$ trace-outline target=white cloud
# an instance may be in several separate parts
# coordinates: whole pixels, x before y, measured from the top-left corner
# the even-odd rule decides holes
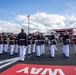
[[[66,18],[66,17],[61,15],[55,14],[50,14],[42,12],[41,13],[39,12],[35,13],[37,14],[30,15],[30,19],[29,17],[30,23],[30,30],[34,31],[35,30],[39,30],[44,32],[48,29],[52,29],[63,28],[65,25],[64,21]],[[28,23],[28,20],[27,15],[18,15],[15,19],[24,23]]]
[[[8,21],[1,21],[0,19],[0,32],[3,32],[1,31],[6,32],[12,32],[17,33],[21,30],[18,30],[22,27],[21,26],[15,23],[12,23]]]
[[[19,21],[26,21],[27,20],[27,16],[25,15],[18,15],[15,19]]]
[[[74,16],[67,16],[69,15],[64,16],[57,14],[50,14],[42,12],[40,13],[39,11],[38,13],[31,15],[30,16],[29,20],[30,24],[29,22],[30,26],[30,32],[34,32],[40,30],[38,31],[45,32],[48,30],[46,29],[56,29],[68,27],[73,27],[71,28],[76,27],[75,23],[76,25],[76,17]],[[20,29],[23,28],[24,28],[27,33],[28,29],[27,31],[28,27],[28,20],[27,15],[17,15],[19,16],[15,17],[15,21],[9,22],[11,21],[4,21],[0,20],[0,33],[3,29],[3,31],[8,32],[16,32],[16,33],[20,32]],[[20,23],[18,23],[19,20]]]
[[[76,18],[72,17],[73,18],[69,18],[68,21],[70,25],[72,25],[76,24]]]
[[[76,17],[74,16],[66,16],[66,23],[67,25],[65,26],[72,27],[74,27],[72,28],[76,27]]]

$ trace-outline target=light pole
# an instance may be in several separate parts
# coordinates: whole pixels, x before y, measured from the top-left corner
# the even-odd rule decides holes
[[[28,35],[30,32],[30,20],[29,22],[30,18],[29,20],[30,16],[31,15],[26,16],[28,17]]]

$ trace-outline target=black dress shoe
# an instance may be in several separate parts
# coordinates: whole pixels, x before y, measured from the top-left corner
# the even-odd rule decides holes
[[[18,53],[15,53],[16,56]]]
[[[54,57],[50,56],[52,57],[49,58],[56,58]]]
[[[14,55],[9,55],[12,56]]]
[[[3,54],[1,53],[0,53],[1,56]]]
[[[70,58],[66,56],[65,56],[64,58]]]
[[[7,54],[7,52],[5,52],[3,53]]]
[[[30,55],[32,54],[27,54]]]
[[[19,60],[19,62],[25,62],[23,60]]]
[[[41,56],[37,56],[35,57],[39,57]]]
[[[57,52],[56,50],[55,52]]]
[[[65,55],[65,53],[62,54]]]

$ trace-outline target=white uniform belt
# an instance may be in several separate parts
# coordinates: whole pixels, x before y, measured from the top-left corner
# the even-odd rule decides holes
[[[33,40],[29,40],[27,41],[31,41]]]
[[[69,41],[69,39],[66,39],[66,41]]]
[[[46,41],[44,40],[35,40],[38,41]]]
[[[52,45],[54,40],[56,43],[56,41],[54,38],[53,40],[51,40]]]
[[[21,40],[26,40],[24,39],[18,39]]]
[[[13,41],[15,40],[11,40],[9,41]]]
[[[54,40],[50,40],[52,41],[56,41],[55,38]]]

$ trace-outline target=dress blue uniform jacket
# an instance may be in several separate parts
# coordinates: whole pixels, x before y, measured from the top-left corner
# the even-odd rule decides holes
[[[23,45],[27,46],[28,42],[27,39],[28,41],[26,33],[20,32],[22,33],[19,33],[17,38],[18,40],[18,45]]]
[[[69,35],[63,35],[63,45],[68,45],[70,43],[69,40]]]
[[[30,38],[28,38],[28,45],[31,45],[32,41],[32,39]]]
[[[41,44],[45,44],[45,37],[43,36],[41,36]]]
[[[55,45],[56,44],[56,40],[55,35],[51,35],[50,40],[51,41],[50,45]]]
[[[34,36],[32,38],[32,44],[35,44],[35,40],[36,40]]]
[[[0,44],[3,44],[2,38],[0,38]]]
[[[13,37],[8,38],[10,39],[10,40],[9,44],[12,45],[16,44],[15,43],[15,41]]]
[[[5,35],[3,38],[3,44],[7,44],[7,37]]]

